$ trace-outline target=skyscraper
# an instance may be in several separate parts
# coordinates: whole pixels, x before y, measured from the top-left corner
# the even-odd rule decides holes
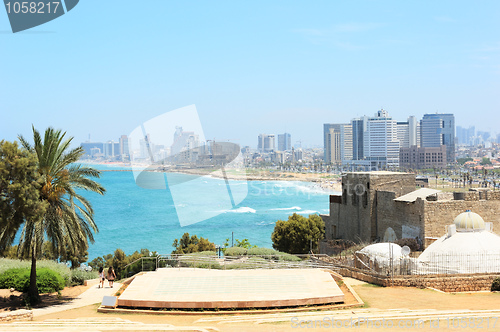
[[[285,133],[283,134],[279,134],[278,137],[278,150],[280,151],[284,151],[291,150],[291,136],[289,133]]]
[[[447,155],[447,162],[455,162],[455,120],[453,114],[441,114],[437,113],[435,114],[425,114],[421,122],[420,130],[421,132],[421,147],[438,147],[442,145],[446,145]]]
[[[275,135],[273,134],[260,134],[258,137],[258,148],[259,152],[263,153],[264,152],[271,152],[275,150]]]
[[[364,157],[364,151],[363,146],[364,142],[364,134],[366,131],[366,126],[368,119],[367,115],[363,117],[351,120],[352,132],[353,154],[353,160],[362,160]]]
[[[380,166],[398,166],[399,162],[399,148],[400,150],[397,134],[397,122],[390,117],[387,111],[381,110],[376,113],[374,117],[368,119],[365,133],[364,134],[364,156],[366,160],[375,161]]]
[[[337,163],[346,160],[352,160],[353,156],[352,148],[353,146],[352,124],[324,124],[324,159],[326,163]]]
[[[122,157],[122,159],[128,159],[129,157],[129,139],[127,135],[122,135],[119,140],[120,148],[120,153]]]
[[[410,116],[406,122],[397,122],[398,134],[398,139],[400,143],[400,148],[408,148],[412,146],[417,146],[418,141],[417,136],[417,122],[415,116]]]

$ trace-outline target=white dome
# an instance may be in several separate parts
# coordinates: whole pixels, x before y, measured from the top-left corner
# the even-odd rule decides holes
[[[460,214],[455,218],[454,222],[457,231],[470,231],[485,230],[485,223],[482,217],[476,213],[475,213],[468,210]]]
[[[432,271],[450,272],[459,273],[475,273],[498,272],[500,269],[500,261],[496,258],[500,257],[500,236],[488,231],[476,231],[472,232],[457,232],[451,236],[445,235],[440,238],[430,245],[425,250],[417,259],[426,266],[430,267]]]
[[[402,249],[399,245],[392,243],[375,243],[377,244],[372,244],[365,247],[358,252],[366,255],[370,257],[381,258],[390,258],[391,256],[395,259],[402,256],[401,249]]]

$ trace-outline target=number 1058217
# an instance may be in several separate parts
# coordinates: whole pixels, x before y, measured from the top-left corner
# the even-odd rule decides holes
[[[25,2],[9,2],[5,3],[8,15],[12,13],[17,14],[21,13],[22,14],[55,14],[59,8],[60,2],[41,2],[43,1],[38,2],[34,1],[33,2],[29,2],[23,1]],[[62,8],[59,10],[63,10]]]

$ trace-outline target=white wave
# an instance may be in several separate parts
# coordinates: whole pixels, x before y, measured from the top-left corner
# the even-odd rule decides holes
[[[260,221],[262,222],[257,223],[257,225],[263,226],[272,225],[276,223],[277,222]]]
[[[223,212],[227,213],[256,213],[256,210],[249,207],[239,207],[239,208],[232,210],[227,210]]]
[[[297,206],[292,206],[294,207],[286,208],[277,208],[271,209],[269,210],[280,211],[295,210],[301,210],[301,207]]]
[[[293,213],[304,214],[308,214],[306,215],[312,214],[316,214],[320,212],[313,210],[302,210],[304,211],[293,212]],[[290,213],[292,213],[291,211]]]

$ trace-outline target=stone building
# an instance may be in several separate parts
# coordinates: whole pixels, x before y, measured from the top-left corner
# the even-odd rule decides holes
[[[444,194],[436,190],[425,188],[417,189],[415,175],[410,173],[386,172],[358,172],[345,174],[342,178],[342,195],[330,195],[330,215],[321,215],[325,223],[325,239],[321,244],[320,249],[322,253],[332,253],[329,249],[329,240],[342,239],[358,242],[369,242],[392,241],[403,238],[415,238],[426,247],[442,235],[455,216],[467,210],[473,211],[481,215],[488,222],[492,223],[493,231],[499,234],[500,228],[500,191],[471,191],[463,193]]]

